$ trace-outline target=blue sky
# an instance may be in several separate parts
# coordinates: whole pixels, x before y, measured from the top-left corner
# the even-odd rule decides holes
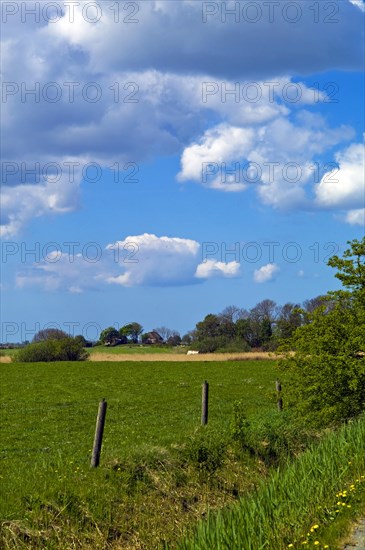
[[[2,341],[30,340],[37,330],[51,324],[94,340],[100,327],[138,321],[148,330],[163,325],[184,333],[210,312],[217,312],[232,304],[248,309],[264,298],[296,303],[338,287],[333,270],[325,265],[330,254],[343,252],[347,241],[364,236],[364,58],[363,41],[364,3],[360,0],[340,0],[328,3],[282,2],[268,13],[267,2],[146,1],[55,3],[37,13],[36,3],[3,2],[2,191]]]

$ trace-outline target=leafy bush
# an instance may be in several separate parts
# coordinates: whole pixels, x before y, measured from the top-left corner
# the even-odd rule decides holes
[[[199,471],[204,474],[212,474],[218,470],[223,464],[226,455],[227,447],[227,442],[218,434],[204,430],[200,431],[190,438],[183,452],[183,455],[187,463],[190,464]]]
[[[82,361],[88,359],[88,353],[84,350],[82,342],[68,336],[59,340],[46,340],[41,342],[30,344],[24,348],[19,350],[13,359],[13,361],[20,362],[41,362],[64,361]]]
[[[361,243],[355,240],[351,242],[351,248],[344,253],[344,260],[334,255],[327,264],[340,270],[336,275],[351,292],[342,290],[329,293],[326,299],[322,300],[323,304],[307,315],[308,324],[297,329],[289,341],[289,346],[295,351],[295,355],[287,357],[279,363],[287,372],[287,383],[286,402],[294,407],[300,417],[306,417],[312,424],[320,426],[340,423],[358,415],[365,409],[365,237]]]
[[[237,441],[242,449],[259,458],[269,465],[282,463],[295,456],[306,448],[307,444],[314,438],[301,424],[294,422],[290,412],[286,411],[279,412],[275,411],[256,417],[253,421],[249,422],[245,415],[243,402],[238,401],[234,403],[233,415],[230,426],[230,433],[233,440]]]
[[[331,311],[325,312],[322,306],[310,315],[310,323],[297,329],[292,341],[296,348],[296,354],[280,362],[282,368],[287,371],[287,390],[285,396],[289,405],[294,406],[300,416],[306,416],[315,425],[323,425],[334,424],[356,416],[365,409],[365,358],[364,354],[365,336],[365,305],[363,297],[343,293],[338,295]]]

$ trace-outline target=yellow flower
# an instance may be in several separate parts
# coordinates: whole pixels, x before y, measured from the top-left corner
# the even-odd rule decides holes
[[[319,526],[320,525],[317,524],[313,525],[312,529],[314,529],[314,530],[319,528]]]
[[[294,546],[291,542],[288,546],[288,548],[293,548]]]
[[[314,541],[314,545],[316,546],[320,544],[319,541]]]

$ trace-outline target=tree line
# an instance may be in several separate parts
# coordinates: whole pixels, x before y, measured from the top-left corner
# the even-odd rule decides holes
[[[249,310],[235,306],[228,306],[219,314],[210,313],[197,323],[195,328],[181,337],[178,331],[163,326],[155,328],[150,332],[144,332],[142,325],[136,321],[124,325],[119,330],[112,326],[102,329],[97,345],[119,345],[156,344],[170,346],[185,345],[202,353],[221,352],[235,352],[255,350],[273,351],[286,345],[292,350],[299,346],[299,341],[302,334],[308,334],[317,325],[319,333],[326,327],[331,327],[331,322],[335,318],[335,326],[331,328],[334,342],[337,334],[342,334],[343,326],[336,326],[339,321],[338,311],[349,313],[355,305],[356,315],[362,304],[361,300],[354,301],[354,296],[363,295],[365,283],[364,266],[365,238],[360,242],[356,240],[349,242],[351,246],[341,258],[334,256],[329,260],[328,265],[338,269],[336,276],[348,290],[332,292],[305,301],[301,304],[288,302],[281,306],[271,299],[262,300]],[[66,360],[85,359],[84,348],[93,344],[80,335],[73,337],[61,330],[49,328],[39,331],[34,337],[32,345],[37,350],[37,356],[45,357],[52,347],[54,360],[60,357]],[[27,346],[21,351],[29,355],[31,346]],[[355,322],[354,333],[358,333],[358,327]],[[346,320],[347,328],[352,324]],[[49,341],[54,342],[50,348]],[[320,326],[319,320],[325,324]]]
[[[287,303],[281,306],[271,299],[264,299],[249,310],[232,305],[227,307],[220,313],[216,314],[210,313],[201,321],[197,323],[194,329],[181,336],[178,331],[163,326],[155,328],[150,332],[159,334],[164,342],[158,342],[171,346],[186,345],[203,353],[219,351],[248,351],[252,349],[275,350],[282,339],[290,338],[297,328],[308,322],[309,314],[322,304],[325,297],[319,296],[312,299],[307,300],[301,305],[297,303]],[[100,333],[99,344],[110,345],[147,343],[151,333],[144,333],[142,325],[137,322],[133,322],[125,325],[118,330],[112,326],[106,328]]]

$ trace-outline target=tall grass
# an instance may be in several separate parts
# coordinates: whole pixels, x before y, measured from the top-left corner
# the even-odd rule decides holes
[[[319,527],[328,519],[328,506],[335,503],[337,492],[341,490],[346,482],[361,477],[365,469],[365,417],[343,427],[337,432],[329,435],[318,445],[308,450],[284,470],[277,470],[271,476],[269,481],[264,482],[251,497],[242,499],[238,505],[209,516],[206,521],[199,524],[193,536],[181,542],[178,547],[181,550],[262,550],[278,550],[286,548],[297,540],[315,524]]]

